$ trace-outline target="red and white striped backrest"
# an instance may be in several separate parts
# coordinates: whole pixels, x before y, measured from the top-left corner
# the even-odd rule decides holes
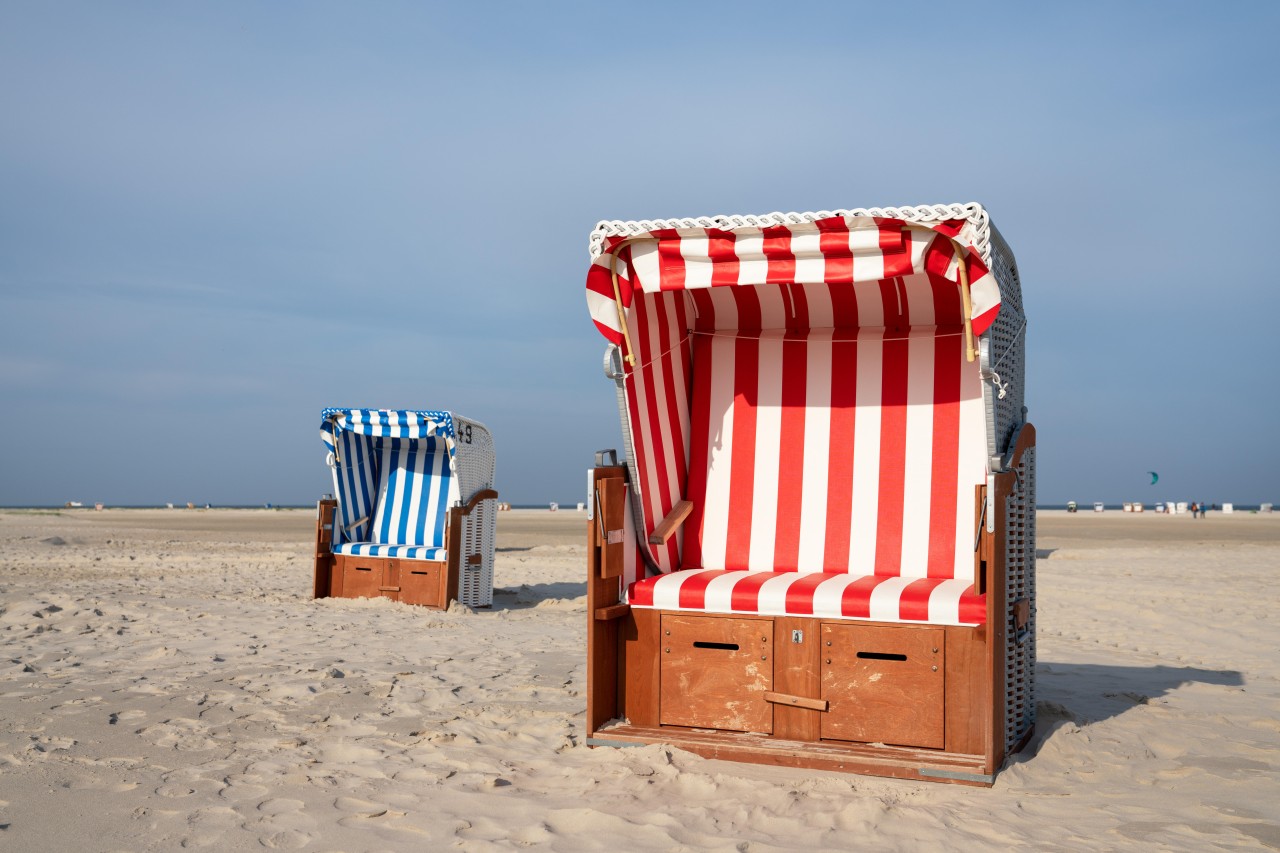
[[[965,360],[959,296],[954,284],[923,274],[858,285],[709,288],[693,292],[695,315],[690,358],[687,496],[695,506],[686,526],[681,565],[690,568],[849,573],[948,578],[973,576],[974,488],[985,480],[985,421],[979,365]]]

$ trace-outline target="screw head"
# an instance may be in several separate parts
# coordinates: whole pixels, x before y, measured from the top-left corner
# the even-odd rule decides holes
[[[932,671],[936,672],[937,670],[938,672],[938,668],[935,664],[933,667],[932,665]]]
[[[829,658],[828,657],[825,661],[826,664],[829,665],[831,664],[831,659]]]
[[[670,653],[670,649],[669,647],[664,649],[665,653]]]

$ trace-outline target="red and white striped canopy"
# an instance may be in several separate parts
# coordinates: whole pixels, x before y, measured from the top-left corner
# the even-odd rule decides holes
[[[623,342],[611,271],[614,263],[622,307],[630,309],[637,288],[644,293],[712,288],[724,286],[797,285],[856,285],[925,273],[959,283],[957,248],[966,266],[972,302],[972,332],[978,336],[992,325],[1000,308],[1000,288],[975,249],[956,240],[967,222],[959,219],[923,224],[892,218],[852,215],[765,227],[715,228],[664,228],[627,236],[606,237],[601,254],[593,259],[586,286],[589,311],[599,331],[614,344]]]

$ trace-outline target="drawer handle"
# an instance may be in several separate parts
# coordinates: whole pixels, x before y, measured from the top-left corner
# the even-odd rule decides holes
[[[866,659],[892,661],[906,661],[908,657],[904,654],[873,652],[869,652],[859,651],[856,656],[861,659]]]
[[[694,648],[711,649],[734,651],[738,651],[740,647],[738,643],[725,643],[702,641],[695,641],[693,644]]]

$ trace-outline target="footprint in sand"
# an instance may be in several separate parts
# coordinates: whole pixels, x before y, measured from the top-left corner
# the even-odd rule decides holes
[[[296,849],[307,845],[315,836],[310,830],[315,828],[315,821],[304,812],[304,803],[300,800],[285,798],[270,798],[259,803],[256,810],[264,816],[261,820],[244,823],[243,828],[257,834],[260,845],[273,849]]]

